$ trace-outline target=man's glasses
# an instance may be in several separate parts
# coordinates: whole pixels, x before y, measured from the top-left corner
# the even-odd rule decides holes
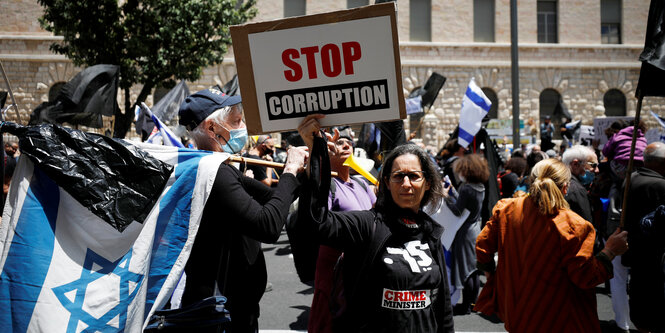
[[[391,173],[390,176],[390,181],[394,183],[402,183],[404,178],[404,177],[408,177],[411,183],[415,183],[423,181],[424,177],[424,175],[423,171],[416,171],[406,172],[396,171],[398,172]]]
[[[335,140],[335,145],[341,147],[347,144],[352,147],[353,147],[353,141],[347,139],[341,138],[336,141]]]
[[[593,169],[595,169],[598,165],[598,163],[591,162],[587,162],[588,165]]]

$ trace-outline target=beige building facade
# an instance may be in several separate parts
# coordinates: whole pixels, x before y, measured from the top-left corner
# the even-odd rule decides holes
[[[575,119],[591,126],[594,118],[616,115],[634,115],[636,104],[635,94],[640,68],[639,55],[643,48],[649,4],[649,0],[518,0],[518,12],[520,120],[537,126],[544,115],[553,113],[553,102],[559,97]],[[424,117],[418,137],[431,146],[440,147],[457,124],[464,92],[472,76],[495,104],[490,116],[501,119],[512,119],[510,32],[510,0],[396,0],[404,95],[424,84],[433,71],[445,76],[447,80],[434,105]],[[58,83],[68,81],[80,70],[64,57],[50,52],[48,45],[62,39],[42,30],[37,21],[43,10],[36,0],[5,0],[0,3],[0,58],[9,77],[24,124],[33,108],[49,98],[49,90]],[[343,9],[375,1],[351,0],[257,0],[258,14],[254,21],[272,20],[294,15],[311,14]],[[236,73],[233,57],[230,53],[222,64],[205,69],[203,76],[198,81],[189,83],[190,90],[194,91],[227,82]],[[665,115],[665,98],[646,97],[642,109]],[[407,130],[411,131],[417,122],[405,121]],[[652,127],[657,125],[645,114],[644,118]],[[9,120],[15,120],[15,114],[9,113]],[[1,84],[0,92],[7,89]]]

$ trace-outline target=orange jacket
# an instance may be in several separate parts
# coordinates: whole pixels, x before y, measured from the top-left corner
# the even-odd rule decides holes
[[[593,226],[574,212],[564,209],[553,215],[547,216],[540,213],[532,199],[528,197],[500,200],[495,207],[492,216],[477,239],[476,251],[479,268],[492,272],[494,264],[494,254],[498,251],[498,262],[495,272],[491,274],[478,299],[475,310],[489,315],[495,313],[504,321],[506,330],[512,332],[600,332],[594,287],[610,278],[612,274],[611,264],[608,257],[593,257],[595,233]]]

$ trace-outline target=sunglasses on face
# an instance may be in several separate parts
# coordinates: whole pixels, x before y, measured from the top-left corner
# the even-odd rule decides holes
[[[598,165],[598,163],[591,162],[587,162],[588,165],[593,169],[595,169]]]
[[[390,182],[397,183],[402,183],[404,178],[405,177],[409,177],[408,178],[411,183],[415,183],[423,181],[424,177],[424,175],[423,171],[418,171],[404,172],[398,171],[390,174]]]
[[[335,143],[336,146],[343,146],[347,144],[352,147],[353,146],[353,142],[351,140],[345,139],[338,139]]]

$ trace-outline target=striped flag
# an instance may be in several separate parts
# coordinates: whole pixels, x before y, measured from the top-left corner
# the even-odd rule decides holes
[[[472,78],[464,95],[460,115],[458,139],[458,143],[465,148],[472,142],[474,137],[481,127],[481,122],[490,109],[491,105],[491,101],[485,96],[481,89],[477,85],[474,78]]]
[[[156,116],[150,110],[145,103],[141,103],[141,108],[152,120],[155,125],[153,132],[145,142],[157,144],[160,138],[162,144],[168,146],[172,146],[184,148],[184,146],[174,133]]]
[[[658,115],[652,111],[650,111],[652,116],[653,116],[663,129],[665,129],[665,118],[663,118]]]
[[[140,193],[141,197],[154,198],[154,203],[144,208],[145,216],[119,199],[136,194],[123,190],[118,192],[118,198],[106,203],[103,198],[87,198],[94,195],[72,190],[72,186],[53,173],[53,169],[40,158],[34,159],[29,150],[20,160],[12,180],[0,228],[0,308],[0,320],[3,332],[141,332],[152,312],[164,306],[182,275],[199,225],[204,206],[213,184],[219,166],[229,155],[146,144],[133,145],[123,140],[122,144],[139,151],[144,161],[152,159],[167,166],[164,181],[154,193]],[[88,177],[86,188],[91,188],[108,173],[113,178],[110,184],[123,184],[128,179],[115,179],[125,174],[138,173],[145,165],[119,165],[118,160],[109,160],[102,154],[94,161],[84,161],[99,166],[91,168],[100,178]],[[62,165],[75,169],[79,159],[88,157],[74,153],[69,160],[62,159]],[[66,144],[85,134],[75,131],[74,137],[61,140]],[[127,157],[128,152],[120,151],[117,156]],[[126,224],[110,223],[116,221],[129,220]],[[99,151],[97,145],[88,151]],[[67,152],[77,147],[66,147]],[[113,151],[123,150],[114,146]],[[123,214],[135,217],[127,219]]]

